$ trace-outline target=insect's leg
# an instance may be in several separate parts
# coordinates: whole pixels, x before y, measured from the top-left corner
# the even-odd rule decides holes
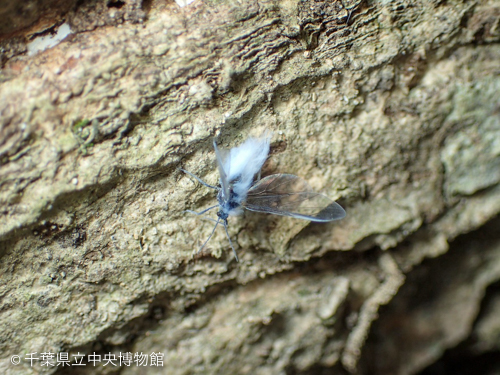
[[[191,213],[197,215],[202,215],[203,213],[204,212],[208,210],[206,210],[204,211],[199,213],[191,210],[185,210],[182,212],[186,212]],[[208,220],[213,222],[217,222],[218,221],[214,219],[207,216],[203,216],[202,219]],[[208,209],[211,209],[213,208],[217,206],[215,206],[210,208]]]
[[[202,250],[211,238],[213,235],[215,231],[220,220],[220,218],[219,218],[216,223],[210,235],[205,242],[200,248],[198,251],[198,253]]]
[[[215,190],[219,190],[219,188],[208,184],[195,175],[190,172],[187,171],[181,168],[179,168],[179,170],[185,173],[194,178],[201,184],[207,187]]]
[[[211,221],[215,223],[217,223],[217,220],[214,219],[206,216],[204,216],[203,219]]]
[[[239,260],[236,252],[229,235],[228,233],[227,226],[227,220],[226,218],[223,222],[223,225],[230,244],[232,248],[236,261],[239,262]]]
[[[260,181],[261,177],[261,170],[259,170],[259,171],[256,182]]]
[[[198,212],[191,210],[184,210],[184,212],[186,212],[194,214],[199,216],[202,215],[212,209],[218,207],[218,205],[213,205],[215,206],[212,206],[200,212]]]
[[[203,212],[198,212],[189,210],[185,210],[182,212],[189,212],[190,214],[201,215],[202,213]],[[203,216],[202,219],[213,221],[215,223],[218,221],[214,219],[211,219],[213,218],[207,216]],[[211,208],[213,208],[212,206]]]

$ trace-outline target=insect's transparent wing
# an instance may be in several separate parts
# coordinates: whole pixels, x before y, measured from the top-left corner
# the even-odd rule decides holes
[[[224,170],[223,164],[223,160],[220,152],[216,144],[216,140],[214,138],[213,142],[216,158],[217,166],[219,171],[222,188],[223,194],[225,199],[228,199],[229,195],[229,184],[227,178],[227,174]],[[229,155],[226,156],[229,157]]]
[[[263,178],[250,188],[246,201],[243,206],[248,210],[292,217],[319,222],[327,222],[344,218],[346,214],[344,209],[338,204],[329,198],[321,194],[313,192],[308,183],[299,177],[289,174],[277,174]]]

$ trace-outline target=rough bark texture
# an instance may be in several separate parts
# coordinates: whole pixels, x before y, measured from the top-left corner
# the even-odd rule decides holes
[[[54,48],[29,56],[19,54],[36,21],[11,26],[17,40],[4,35],[0,81],[0,254],[0,370],[1,374],[69,373],[68,369],[20,363],[12,366],[10,356],[36,352],[79,353],[162,352],[164,367],[80,367],[79,373],[167,374],[402,374],[459,372],[474,363],[485,374],[499,372],[500,320],[500,161],[500,4],[496,1],[199,1],[182,8],[175,3],[101,2],[78,4],[63,15],[75,33]],[[241,259],[236,264],[223,230],[218,231],[202,254],[195,254],[214,224],[182,212],[187,209],[200,210],[214,204],[215,195],[177,170],[181,166],[215,185],[218,180],[211,143],[216,134],[222,147],[233,147],[250,135],[259,135],[266,129],[272,130],[272,153],[264,168],[264,175],[283,171],[305,177],[316,190],[340,201],[349,215],[340,222],[319,225],[298,220],[251,213],[230,220],[229,230]],[[60,13],[56,10],[49,13],[61,24]]]

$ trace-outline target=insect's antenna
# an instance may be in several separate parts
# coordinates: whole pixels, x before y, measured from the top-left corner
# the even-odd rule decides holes
[[[216,229],[218,224],[219,224],[220,219],[219,217],[210,235],[205,242],[200,248],[198,251],[198,253],[202,250],[211,238],[213,235]]]
[[[236,252],[229,235],[228,233],[227,224],[227,219],[222,222],[224,223],[222,223],[225,229],[226,234],[233,251],[236,261],[239,262],[239,260]]]

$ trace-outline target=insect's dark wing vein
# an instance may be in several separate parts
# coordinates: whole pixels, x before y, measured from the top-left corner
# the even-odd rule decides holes
[[[290,178],[291,177],[302,180],[298,177],[293,175],[287,174],[277,174],[275,175],[269,176],[262,179],[253,186],[252,185],[251,190],[253,195],[264,195],[265,193],[284,194],[291,191],[293,187],[288,185],[290,185],[294,182],[298,182]],[[304,180],[300,181],[307,186],[296,187],[294,188],[304,189],[304,192],[312,190],[310,188]],[[307,187],[308,190],[303,188]]]
[[[301,193],[292,193],[272,194],[268,194],[250,195],[249,201],[256,205],[259,201],[261,205],[266,202],[269,205],[278,205],[282,208],[291,207],[295,207],[299,205],[303,202],[309,201],[312,202],[316,195],[323,196],[320,194],[308,192],[303,192]],[[311,203],[307,207],[312,207]]]
[[[340,219],[345,216],[345,212],[343,208],[331,199],[321,194],[313,192],[308,184],[302,179],[296,176],[288,174],[278,174],[264,178],[254,185],[249,191],[244,207],[253,211],[262,212],[305,219],[307,220],[325,222]]]

